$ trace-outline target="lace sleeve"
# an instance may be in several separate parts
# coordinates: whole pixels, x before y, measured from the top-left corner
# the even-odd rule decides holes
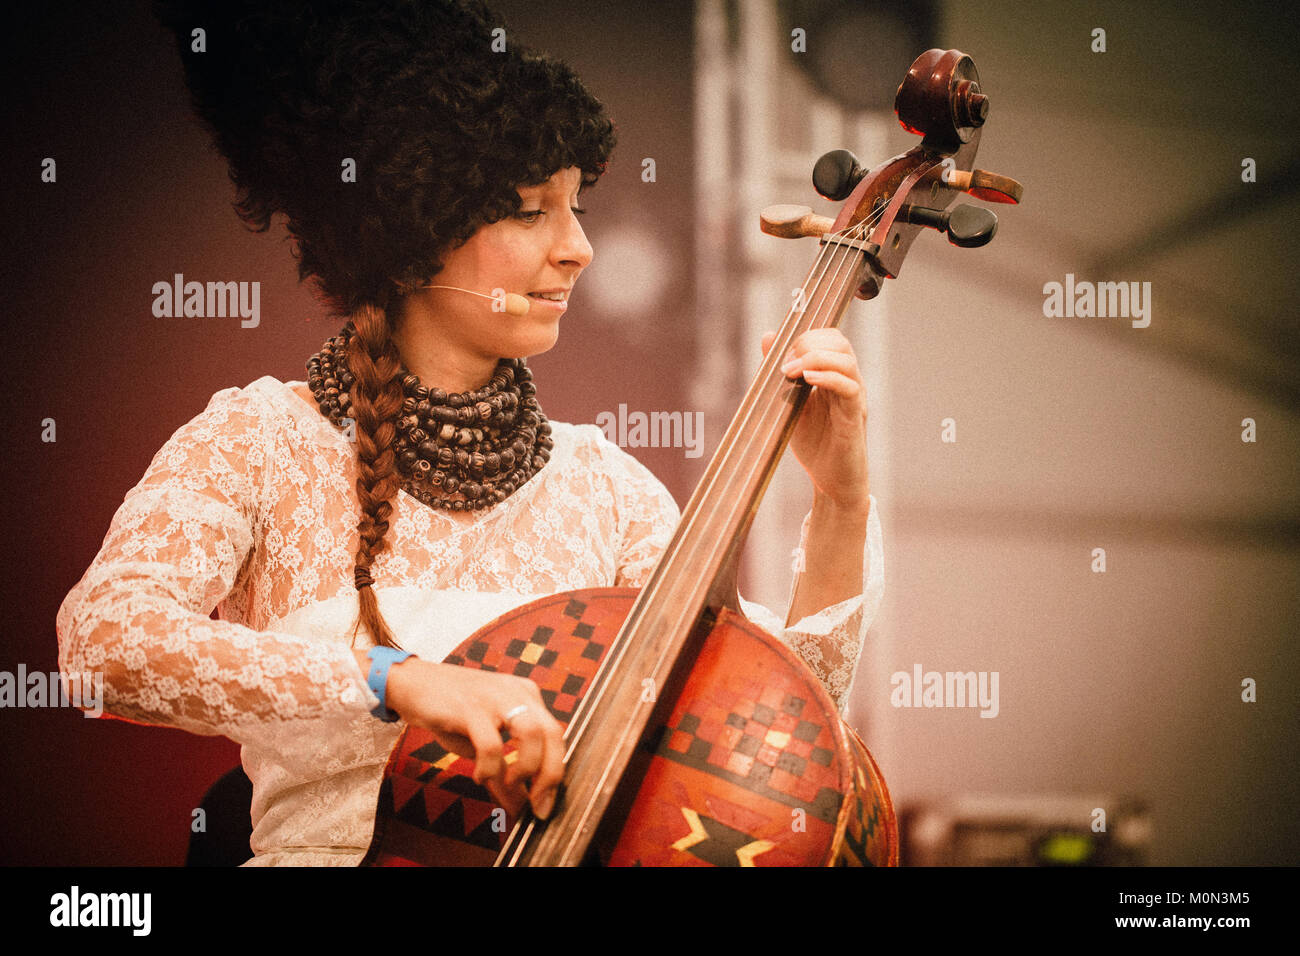
[[[231,589],[254,543],[269,448],[267,418],[259,399],[249,391],[232,388],[216,393],[204,412],[177,430],[154,458],[141,481],[127,493],[92,564],[62,602],[56,620],[60,669],[66,674],[102,674],[104,711],[127,720],[172,726],[203,735],[224,735],[240,743],[254,742],[262,729],[289,721],[352,720],[377,704],[349,648],[284,633],[260,632],[233,622],[210,619],[210,613]]]
[[[788,645],[821,681],[843,714],[854,673],[868,630],[881,604],[884,588],[882,535],[874,497],[870,497],[861,593],[793,623],[788,629],[784,624],[802,570],[796,571],[788,600],[779,617],[764,606],[739,597],[745,616]],[[619,569],[616,586],[642,587],[668,544],[682,517],[673,497],[652,472],[632,456],[612,445],[605,458],[616,454],[622,461],[616,495],[619,536]],[[812,514],[810,510],[802,522],[799,546],[806,553]]]
[[[741,599],[742,609],[753,622],[781,638],[805,663],[822,682],[842,714],[847,704],[849,691],[866,635],[883,599],[884,575],[882,534],[874,496],[870,499],[865,550],[863,560],[863,589],[861,593],[801,619],[788,627],[784,625],[802,570],[795,571],[788,602],[779,618],[765,607]],[[802,522],[799,545],[802,554],[806,552],[812,515],[810,510]]]

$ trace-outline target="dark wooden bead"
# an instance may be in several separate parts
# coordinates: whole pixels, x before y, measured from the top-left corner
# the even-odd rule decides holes
[[[402,378],[402,383],[404,390],[409,391],[418,385],[418,377],[413,374],[407,374]]]
[[[408,450],[400,454],[399,459],[407,469],[411,469],[418,458],[414,451]]]
[[[419,455],[424,458],[432,462],[438,460],[440,448],[433,442],[427,440],[418,444]]]
[[[449,466],[454,462],[454,451],[450,448],[446,447],[438,448],[437,459],[439,465],[444,467]]]
[[[470,460],[470,453],[463,449],[461,449],[456,452],[455,457],[457,466],[463,470],[469,466]]]
[[[459,487],[459,480],[452,476],[447,476],[443,482],[443,489],[449,494],[455,493]]]
[[[407,435],[408,441],[417,447],[423,442],[429,439],[429,435],[422,429],[418,428],[414,428]]]
[[[418,473],[421,477],[427,475],[432,471],[432,467],[430,463],[423,459],[417,459],[413,466],[414,471]]]
[[[425,386],[422,385],[412,390],[408,389],[413,395],[416,398],[417,402],[427,400],[429,396],[429,389]]]

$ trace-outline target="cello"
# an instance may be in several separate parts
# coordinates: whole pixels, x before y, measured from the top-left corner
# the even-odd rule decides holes
[[[361,865],[558,866],[579,864],[673,866],[899,865],[898,825],[884,777],[860,737],[842,721],[822,684],[784,644],[743,617],[736,576],[746,534],[811,388],[778,372],[782,356],[803,331],[837,325],[852,298],[875,298],[887,278],[895,278],[914,239],[926,227],[941,231],[958,247],[982,246],[994,236],[998,218],[986,208],[953,204],[961,192],[989,202],[1017,203],[1023,190],[1018,182],[972,166],[989,105],[970,56],[932,48],[914,61],[897,92],[895,110],[904,129],[923,137],[919,145],[866,171],[846,149],[825,153],[813,169],[814,188],[828,200],[844,202],[834,221],[800,206],[778,205],[762,210],[760,228],[778,238],[818,237],[820,253],[649,579],[642,588],[590,588],[553,594],[509,611],[468,637],[445,662],[528,677],[537,683],[548,709],[565,727],[565,782],[548,821],[535,817],[527,805],[512,819],[472,777],[474,760],[443,749],[428,730],[406,726],[390,754],[381,784],[373,840]]]

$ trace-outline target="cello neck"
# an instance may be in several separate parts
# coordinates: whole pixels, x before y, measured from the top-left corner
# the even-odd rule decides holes
[[[657,727],[661,702],[671,702],[673,691],[695,659],[708,622],[724,607],[740,610],[735,577],[747,532],[791,435],[810,387],[801,380],[791,382],[779,371],[786,350],[808,329],[835,326],[873,268],[860,248],[831,241],[824,248],[803,284],[805,308],[792,307],[684,511],[675,534],[637,599],[565,735],[567,768],[564,795],[545,825],[527,815],[515,829],[498,858],[497,865],[578,865],[584,860],[599,827],[614,803],[620,783],[650,728]]]

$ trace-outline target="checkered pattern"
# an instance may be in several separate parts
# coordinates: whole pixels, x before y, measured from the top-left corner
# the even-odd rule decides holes
[[[446,852],[479,860],[468,847],[497,853],[514,822],[495,802],[487,789],[472,782],[473,761],[445,751],[427,730],[407,726],[390,757],[380,795],[375,836],[366,865],[389,865],[418,860],[426,861],[431,845],[441,860]],[[567,725],[632,604],[636,593],[618,588],[554,595],[512,611],[476,632],[445,659],[445,663],[526,677],[537,683],[549,711]],[[506,755],[517,749],[507,734]]]
[[[593,604],[565,595],[560,615],[566,626],[561,629],[545,624],[527,628],[526,619],[520,619],[519,637],[508,638],[502,647],[499,632],[492,633],[492,641],[473,637],[446,658],[447,663],[527,677],[539,684],[543,700],[556,718],[567,725],[611,640],[617,633],[628,607],[622,606],[623,614],[610,616],[604,602]],[[542,604],[554,612],[556,604],[536,601],[532,607]],[[604,637],[595,639],[599,627]]]
[[[666,732],[658,752],[664,758],[680,762],[731,781],[752,792],[804,809],[811,815],[833,824],[842,798],[837,790],[841,775],[834,758],[835,741],[831,730],[819,719],[805,720],[806,699],[775,687],[760,690],[757,699],[717,693],[696,699]]]

